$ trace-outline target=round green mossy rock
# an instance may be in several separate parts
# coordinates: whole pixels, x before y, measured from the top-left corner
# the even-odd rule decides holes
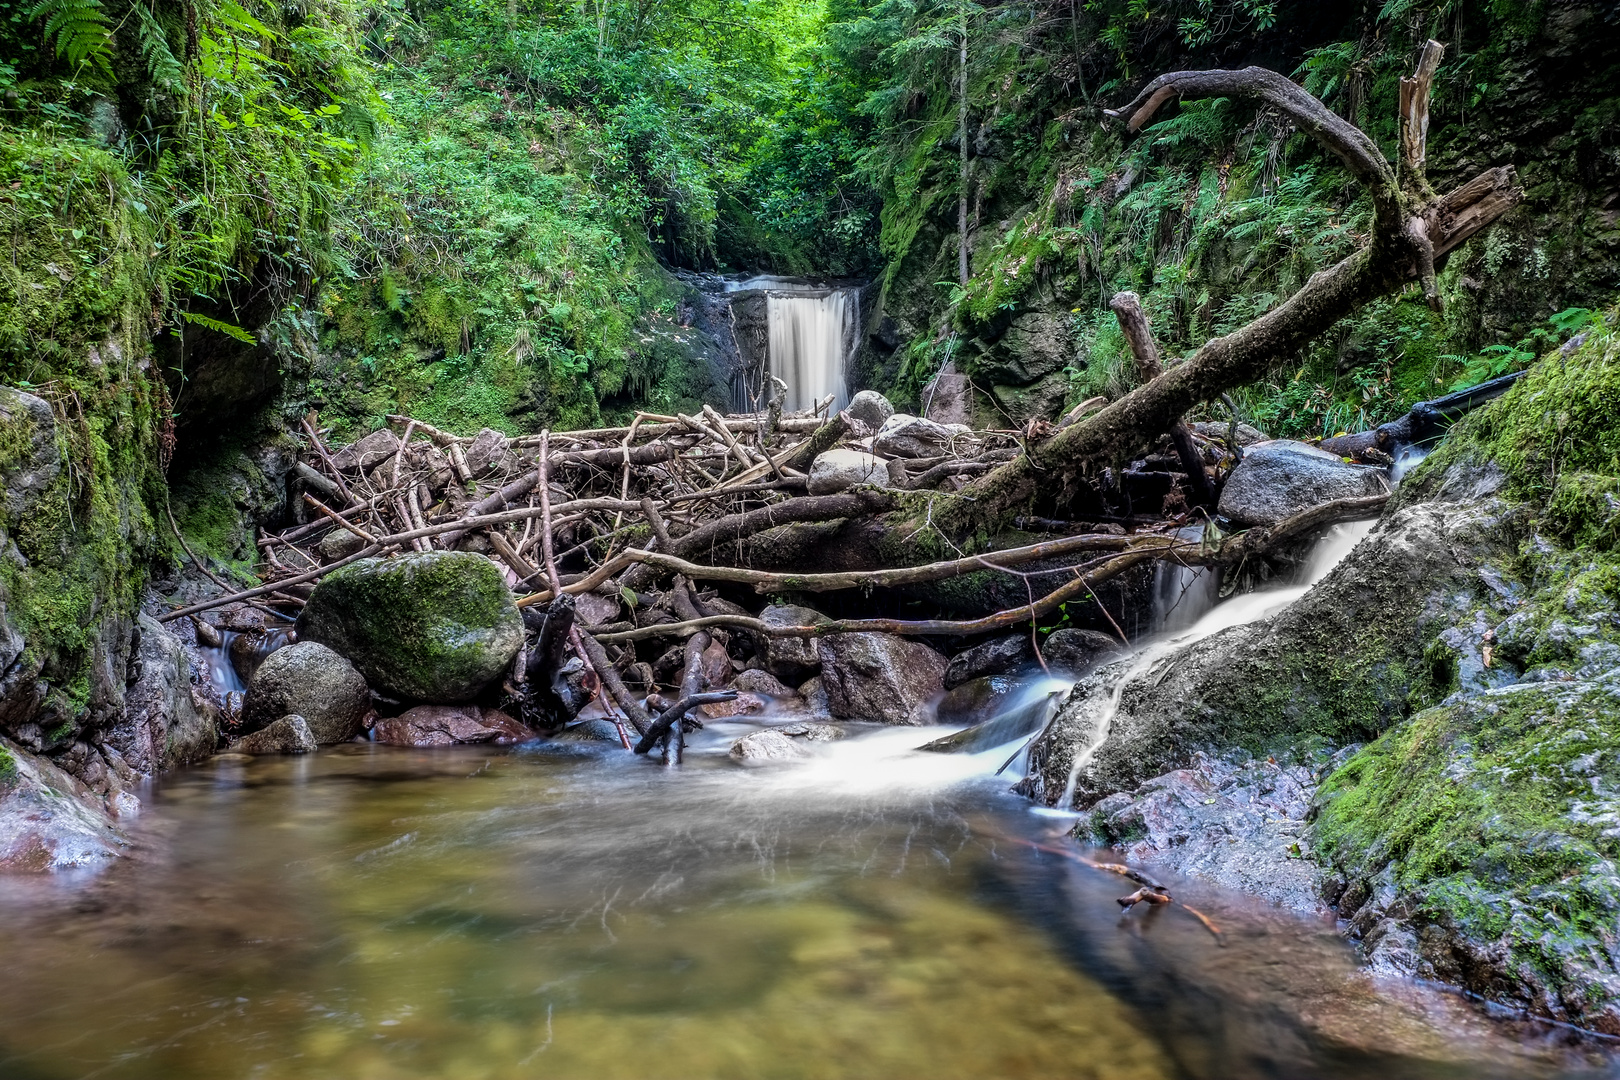
[[[300,640],[320,642],[348,658],[375,689],[402,699],[445,704],[466,702],[505,671],[523,644],[523,622],[499,569],[484,556],[463,552],[423,552],[382,559],[364,559],[330,574],[315,588],[295,627]]]

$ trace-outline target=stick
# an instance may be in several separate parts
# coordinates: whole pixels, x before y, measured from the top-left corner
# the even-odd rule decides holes
[[[346,521],[335,512],[307,493],[303,497],[306,502],[324,516],[334,521],[343,529],[354,533],[371,544],[378,544],[377,538],[355,523]]]
[[[725,690],[684,696],[652,722],[648,729],[633,750],[638,754],[647,754],[669,730],[669,726],[691,709],[700,705],[734,700],[739,696],[736,690]]]
[[[343,479],[340,470],[338,470],[327,451],[317,431],[311,422],[308,415],[301,418],[302,426],[310,438],[313,446],[318,456],[331,473],[336,484],[346,500],[351,503],[356,501]]]

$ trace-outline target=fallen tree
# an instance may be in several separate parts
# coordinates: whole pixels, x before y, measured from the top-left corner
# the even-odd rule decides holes
[[[1017,459],[974,482],[952,508],[949,524],[964,533],[996,525],[1058,485],[1072,490],[1078,478],[1139,455],[1161,434],[1171,430],[1192,407],[1260,378],[1338,321],[1371,301],[1419,280],[1431,305],[1440,304],[1434,272],[1445,255],[1504,215],[1521,197],[1511,165],[1490,169],[1441,197],[1431,191],[1425,173],[1429,86],[1444,46],[1430,40],[1412,79],[1403,80],[1400,177],[1369,137],[1286,77],[1264,68],[1169,73],[1152,80],[1129,104],[1105,114],[1123,121],[1130,132],[1140,131],[1170,98],[1228,97],[1256,100],[1281,113],[1337,157],[1370,196],[1373,212],[1367,243],[1341,262],[1312,276],[1303,287],[1272,310],[1231,333],[1209,340],[1191,357],[1164,370],[1118,400],[1041,441],[1031,442]]]

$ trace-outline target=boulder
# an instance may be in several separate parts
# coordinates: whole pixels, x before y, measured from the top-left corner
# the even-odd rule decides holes
[[[766,637],[764,644],[766,670],[786,683],[798,683],[819,672],[821,661],[813,639],[797,637]],[[827,621],[825,616],[811,609],[792,605],[772,605],[761,611],[760,620],[770,626],[805,626]]]
[[[1337,456],[1302,442],[1291,440],[1272,440],[1253,444],[1246,449],[1244,457],[1226,481],[1218,505],[1218,512],[1241,526],[1268,526],[1325,502],[1380,494],[1388,490],[1383,470],[1350,464]]]
[[[1053,632],[1042,645],[1042,654],[1052,672],[1076,676],[1086,673],[1099,664],[1115,658],[1124,648],[1117,638],[1099,631],[1075,628],[1066,628]]]
[[[9,741],[0,738],[0,871],[39,871],[101,866],[120,855],[128,845],[99,798],[78,780],[45,759],[27,753]]]
[[[476,478],[488,472],[506,456],[506,436],[499,432],[489,428],[485,428],[467,445],[464,456],[469,470]]]
[[[396,717],[378,720],[372,729],[377,743],[416,747],[485,743],[507,745],[539,738],[535,732],[498,709],[483,709],[476,705],[425,705],[415,707]]]
[[[845,410],[851,418],[863,423],[872,431],[878,431],[895,411],[893,406],[885,396],[873,390],[862,390],[853,396]]]
[[[927,646],[895,635],[879,633],[832,634],[816,641],[832,716],[897,724],[923,724],[930,720],[928,704],[942,690],[946,659]]]
[[[888,463],[872,455],[853,450],[839,448],[823,452],[814,459],[808,479],[808,490],[811,495],[832,494],[860,484],[889,487]]]
[[[953,441],[955,450],[966,452],[969,447],[962,437],[971,435],[971,430],[962,425],[946,425],[906,414],[896,413],[883,423],[873,440],[874,453],[887,457],[917,458],[938,456],[953,452]]]
[[[1027,385],[1053,373],[1059,373],[1077,360],[1071,316],[1059,312],[1029,311],[1012,319],[1004,334],[984,346],[980,354],[971,358],[969,372],[982,384]]]
[[[252,755],[302,754],[315,751],[319,744],[307,721],[301,715],[289,714],[278,719],[261,729],[245,736],[230,745],[229,752]]]
[[[949,690],[980,676],[1011,674],[1035,662],[1029,634],[1013,634],[993,639],[958,654],[949,661],[943,685]]]
[[[699,711],[707,718],[716,719],[763,714],[767,710],[768,704],[765,698],[755,693],[739,693],[736,698],[728,701],[713,702],[699,706]]]
[[[751,669],[738,673],[733,679],[731,685],[734,689],[780,700],[790,700],[798,697],[797,693],[768,672],[761,669]]]
[[[338,469],[347,471],[356,469],[367,471],[393,457],[400,447],[399,438],[389,429],[383,428],[368,435],[333,454],[333,463]]]
[[[239,632],[229,641],[228,652],[231,664],[244,685],[251,683],[255,674],[266,658],[276,651],[293,643],[293,634],[284,626],[273,628],[257,628]]]
[[[971,383],[966,375],[952,372],[942,372],[923,389],[922,398],[925,408],[925,419],[944,425],[965,425],[971,423]]]
[[[1045,376],[1028,385],[991,384],[991,393],[996,402],[1009,418],[1020,425],[1034,419],[1056,419],[1064,410],[1071,388],[1068,377],[1060,373]]]
[[[243,698],[241,728],[244,733],[252,733],[289,714],[303,716],[317,744],[327,745],[349,741],[360,731],[362,722],[370,707],[370,696],[366,681],[350,662],[326,646],[313,641],[301,641],[268,655],[259,667]]]
[[[805,758],[809,756],[809,752],[792,738],[773,729],[763,729],[741,737],[730,746],[729,756],[745,765],[754,765]]]
[[[296,626],[300,641],[324,643],[350,659],[373,687],[400,699],[449,704],[469,700],[506,670],[523,644],[523,623],[499,568],[487,558],[473,553],[432,551],[379,559],[363,559],[325,577],[310,596]]]
[[[335,528],[326,534],[315,546],[315,551],[324,564],[339,561],[352,555],[366,546],[367,542],[363,537],[345,528]]]

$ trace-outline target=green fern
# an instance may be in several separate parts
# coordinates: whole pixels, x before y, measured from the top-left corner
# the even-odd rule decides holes
[[[252,334],[246,330],[233,324],[196,313],[182,311],[178,314],[184,321],[210,329],[247,344],[253,345],[258,343]]]
[[[112,77],[111,60],[112,33],[100,0],[40,0],[28,13],[29,18],[46,17],[45,38],[55,38],[57,55],[77,69],[88,63],[107,76]]]
[[[171,50],[166,31],[148,5],[136,2],[134,9],[139,21],[139,38],[148,71],[154,83],[161,88],[173,92],[180,90],[183,84],[184,74],[182,66]]]

